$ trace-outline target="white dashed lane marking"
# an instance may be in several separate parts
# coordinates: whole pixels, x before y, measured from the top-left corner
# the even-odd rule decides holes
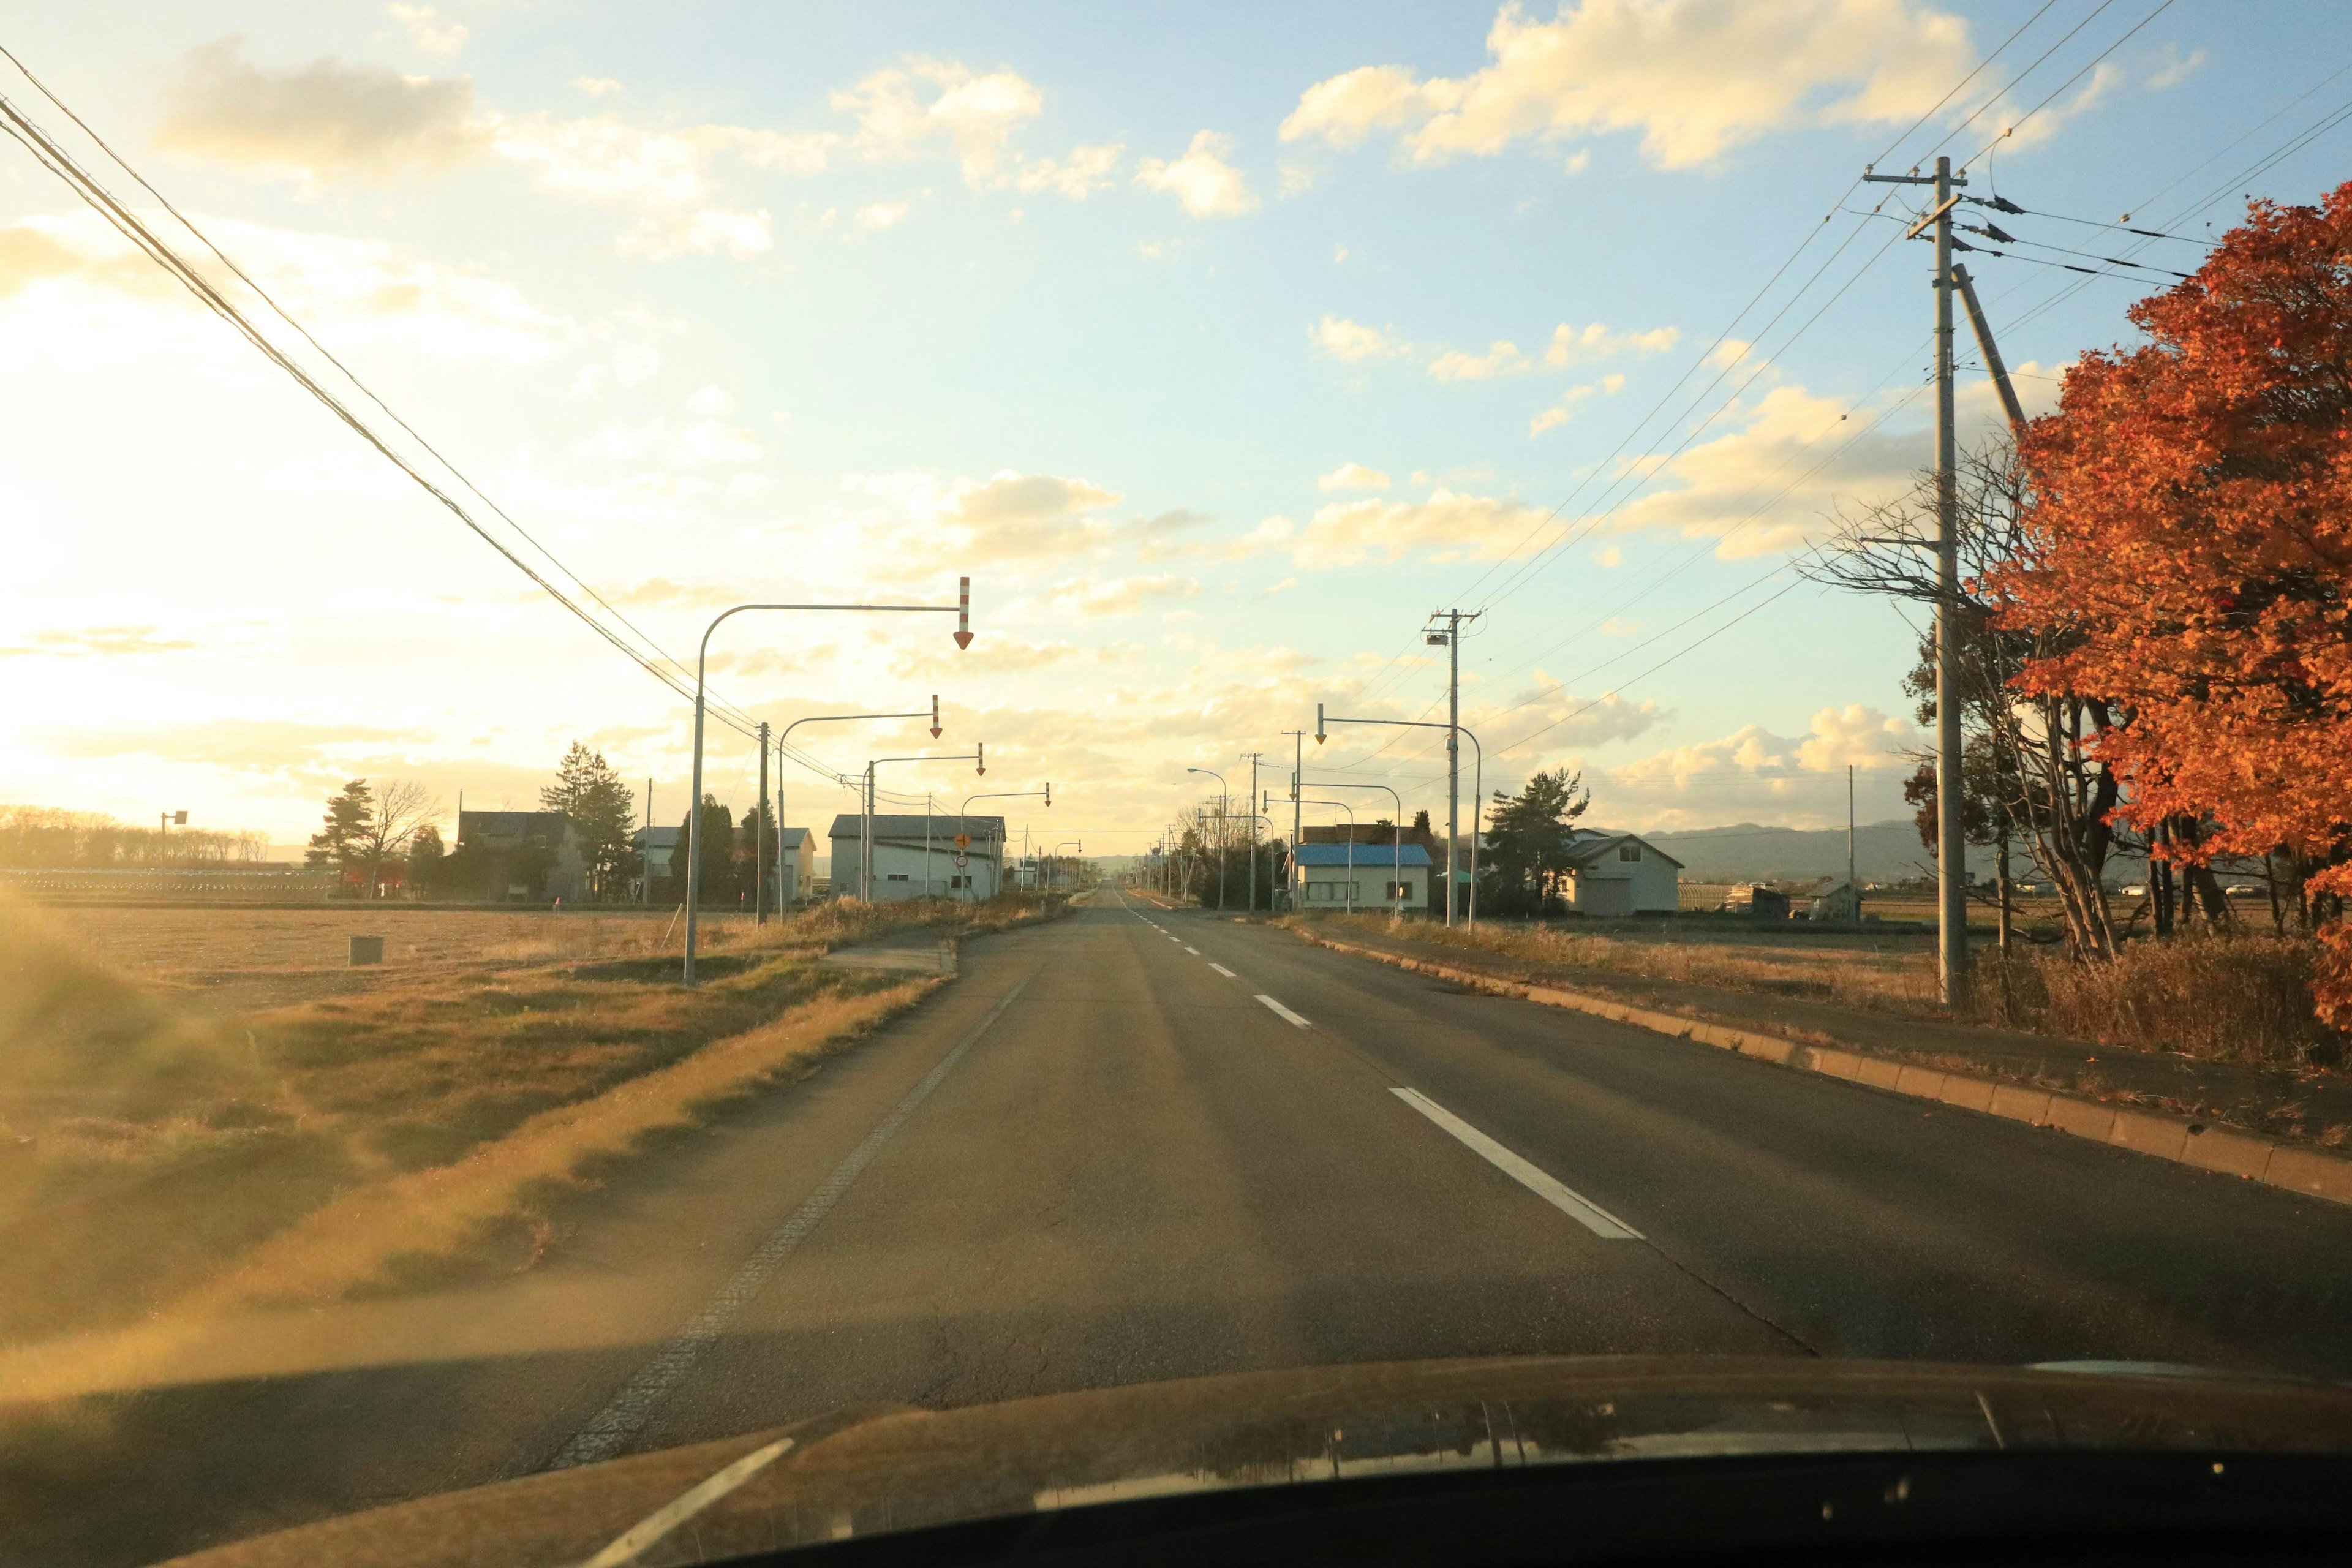
[[[1235,973],[1222,965],[1212,962],[1210,966],[1219,973],[1227,978],[1236,978]]]
[[[1277,1015],[1296,1026],[1301,1028],[1312,1028],[1311,1023],[1271,996],[1264,994],[1258,994],[1255,998]]]
[[[1392,1092],[1433,1122],[1518,1183],[1604,1239],[1643,1240],[1640,1233],[1528,1161],[1414,1089],[1397,1086]]]

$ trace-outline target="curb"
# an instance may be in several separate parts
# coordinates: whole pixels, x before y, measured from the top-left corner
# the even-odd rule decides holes
[[[1795,1068],[2063,1132],[2194,1168],[2239,1177],[2327,1201],[2352,1205],[2352,1161],[2181,1118],[2116,1106],[2008,1080],[1944,1070],[1631,1005],[1593,994],[1519,983],[1337,941],[1301,930],[1300,938],[1317,946],[1431,975],[1486,992],[1570,1009]]]

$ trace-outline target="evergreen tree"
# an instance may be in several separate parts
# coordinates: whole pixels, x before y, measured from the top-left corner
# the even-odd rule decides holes
[[[1516,797],[1494,791],[1494,805],[1486,832],[1481,871],[1487,884],[1486,907],[1497,914],[1542,914],[1556,896],[1558,880],[1564,872],[1574,822],[1590,805],[1590,795],[1580,787],[1580,775],[1563,770],[1536,773]]]
[[[306,866],[320,867],[331,865],[347,874],[364,865],[374,833],[373,793],[366,779],[353,779],[328,801],[321,829],[309,839],[305,856]]]
[[[736,827],[731,813],[711,795],[706,793],[703,803],[699,906],[733,906],[738,900],[739,885],[736,869]],[[679,897],[683,897],[692,817],[681,820],[678,841],[673,861]]]
[[[572,820],[588,868],[592,885],[599,897],[609,897],[625,889],[635,859],[631,842],[635,824],[635,793],[599,753],[575,740],[560,763],[558,783],[541,788],[541,806],[563,813]]]

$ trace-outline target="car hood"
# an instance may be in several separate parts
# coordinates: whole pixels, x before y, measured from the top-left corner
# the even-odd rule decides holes
[[[638,1537],[645,1562],[682,1563],[959,1521],[1231,1488],[1307,1486],[1375,1476],[1694,1458],[1984,1450],[2153,1450],[2352,1455],[2352,1389],[2122,1362],[2017,1368],[1863,1362],[1671,1357],[1418,1362],[1236,1374],[1046,1396],[946,1411],[879,1406],[373,1510],[214,1549],[178,1562],[220,1568],[331,1563],[346,1568],[524,1567],[585,1563],[652,1518],[667,1523]]]

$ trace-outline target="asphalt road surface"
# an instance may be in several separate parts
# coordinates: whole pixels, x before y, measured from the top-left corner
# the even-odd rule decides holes
[[[1459,1354],[1662,1352],[1910,1357],[2001,1363],[2126,1359],[2352,1377],[2352,1210],[1536,1005],[1471,993],[1202,912],[1166,910],[1109,893],[1068,920],[968,944],[961,981],[821,1072],[626,1173],[544,1264],[509,1280],[253,1321],[184,1358],[184,1384],[110,1403],[98,1461],[44,1468],[19,1439],[0,1455],[0,1559],[133,1563],[308,1519],[593,1458],[727,1435],[862,1402],[950,1405],[1253,1368]]]

